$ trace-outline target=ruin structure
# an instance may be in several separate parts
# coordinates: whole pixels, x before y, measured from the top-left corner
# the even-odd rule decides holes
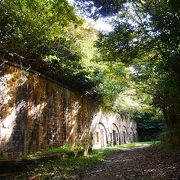
[[[99,148],[104,147],[111,146],[133,142],[138,140],[137,129],[137,125],[135,121],[127,116],[116,113],[107,113],[102,111],[104,110],[99,110],[94,116],[91,125],[91,130],[92,142],[93,148]]]
[[[21,158],[29,153],[44,149],[54,144],[59,145],[69,144],[73,146],[82,146],[87,149],[92,147],[101,147],[130,142],[137,140],[136,123],[128,118],[115,114],[105,114],[101,111],[95,111],[94,104],[94,99],[82,93],[68,87],[41,74],[22,67],[22,65],[2,61],[0,68],[0,154],[1,158]]]

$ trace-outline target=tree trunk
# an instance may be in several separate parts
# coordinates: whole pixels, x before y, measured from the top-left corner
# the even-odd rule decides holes
[[[176,97],[170,97],[165,99],[166,105],[167,106],[163,105],[163,111],[166,122],[166,127],[167,129],[165,135],[166,133],[165,139],[164,139],[167,144],[174,146],[180,147],[180,99],[177,95]]]

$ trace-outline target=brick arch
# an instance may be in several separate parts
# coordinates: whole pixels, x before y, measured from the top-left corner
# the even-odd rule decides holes
[[[106,142],[108,138],[108,136],[107,129],[103,123],[101,122],[99,122],[99,125],[102,125],[104,128],[106,136]]]
[[[112,136],[113,144],[113,145],[120,144],[120,132],[118,126],[114,123],[112,123],[112,126],[113,126],[115,127],[116,131],[113,129],[113,127],[112,128],[112,132],[114,132],[112,134],[113,138]]]
[[[136,134],[133,128],[131,128],[132,136],[132,141],[133,143],[136,139]]]
[[[129,142],[133,142],[134,140],[134,132],[132,127],[129,127],[128,135],[129,137]]]
[[[128,130],[127,132],[127,127],[123,125],[122,128],[122,143],[125,144],[126,144],[128,140],[127,141]]]
[[[95,132],[94,133],[95,139],[95,143],[97,147],[103,147],[107,146],[108,142],[107,131],[106,126],[101,122],[100,121],[97,125],[97,128]]]

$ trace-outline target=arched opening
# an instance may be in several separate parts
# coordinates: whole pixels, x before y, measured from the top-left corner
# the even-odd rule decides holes
[[[134,142],[135,140],[135,134],[133,129],[131,127],[130,132],[130,142]]]
[[[112,125],[112,139],[113,143],[112,141],[113,145],[121,144],[120,143],[120,135],[119,130],[116,124],[114,122]]]
[[[122,143],[125,144],[128,142],[127,137],[128,136],[127,131],[127,129],[124,125],[122,128]]]
[[[126,134],[124,130],[123,133],[123,144],[126,144]]]
[[[108,143],[107,140],[107,131],[103,123],[99,123],[97,126],[96,131],[94,135],[95,141],[95,145],[98,147],[106,147]]]

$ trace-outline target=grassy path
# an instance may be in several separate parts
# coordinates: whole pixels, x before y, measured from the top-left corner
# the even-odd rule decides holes
[[[88,179],[97,180],[106,180],[121,179],[119,180],[128,179],[180,179],[180,156],[167,153],[157,148],[149,146],[154,142],[147,142],[143,143],[132,143],[104,149],[94,150],[91,154],[87,156],[66,158],[64,159],[57,159],[39,162],[36,167],[30,167],[29,170],[13,176],[13,179],[28,179],[32,180],[37,179],[59,179],[90,180]]]
[[[143,179],[147,180],[151,179],[155,179],[160,180],[158,179],[167,180],[171,179],[175,180],[175,179],[179,180],[180,178],[180,156],[171,155],[167,153],[158,150],[158,149],[151,147],[141,147],[137,148],[134,148],[130,149],[120,150],[115,153],[114,153],[109,157],[98,167],[92,171],[86,174],[82,179],[85,180],[112,180],[116,179],[123,180],[139,180]]]

